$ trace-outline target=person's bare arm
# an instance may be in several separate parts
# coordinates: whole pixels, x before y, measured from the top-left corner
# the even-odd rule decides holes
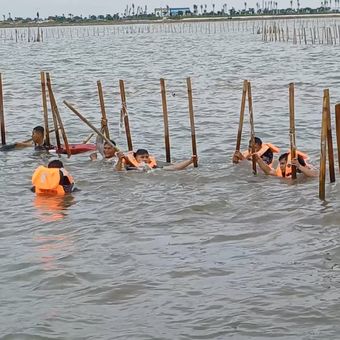
[[[297,159],[293,159],[292,161],[292,165],[295,165],[299,171],[300,170],[306,177],[318,177],[319,173],[318,170],[311,169],[305,166],[303,166],[299,163]]]
[[[193,163],[196,158],[197,158],[196,156],[192,156],[191,159],[187,160],[177,163],[167,166],[163,167],[164,170],[171,171],[182,170],[186,168]]]
[[[255,153],[255,157],[256,161],[262,170],[266,175],[276,176],[276,174],[274,170],[267,164],[265,163],[259,155]]]
[[[32,141],[28,142],[26,141],[22,141],[24,142],[16,142],[15,145],[16,148],[33,147],[34,145]]]
[[[233,155],[232,160],[232,161],[234,164],[238,164],[241,161],[246,159],[240,151],[236,150]]]
[[[125,162],[125,157],[124,153],[119,151],[119,152],[116,153],[116,154],[118,158],[118,160],[115,166],[115,170],[118,171],[123,171],[125,170],[126,160]]]

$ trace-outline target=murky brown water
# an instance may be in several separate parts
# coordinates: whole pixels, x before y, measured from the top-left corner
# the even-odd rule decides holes
[[[295,46],[283,43],[265,44],[249,32],[218,32],[211,34],[194,30],[189,33],[170,32],[96,35],[48,39],[43,44],[6,41],[0,42],[0,70],[4,78],[5,110],[9,141],[27,139],[33,126],[41,124],[40,70],[50,70],[61,113],[71,140],[76,143],[90,132],[62,103],[63,99],[75,103],[81,112],[99,125],[100,114],[95,81],[101,78],[104,88],[111,134],[123,149],[126,144],[123,133],[119,134],[119,104],[118,79],[125,80],[134,147],[146,147],[160,159],[164,159],[162,111],[159,84],[159,77],[167,78],[167,86],[172,153],[175,161],[190,157],[191,147],[185,77],[192,77],[200,167],[181,172],[114,173],[108,164],[90,162],[87,154],[61,159],[75,178],[80,191],[71,197],[41,201],[29,191],[31,174],[38,165],[48,161],[28,149],[0,154],[1,173],[0,286],[0,339],[247,339],[251,338],[312,339],[337,339],[339,331],[339,270],[340,266],[339,195],[338,185],[327,185],[327,202],[318,201],[318,184],[316,180],[302,181],[295,185],[261,175],[254,177],[248,167],[231,165],[230,159],[235,145],[243,78],[252,81],[256,131],[259,136],[286,149],[289,145],[288,82],[296,82],[296,119],[298,147],[310,154],[314,164],[318,163],[320,124],[323,88],[330,88],[332,106],[340,96],[339,75],[339,46]]]

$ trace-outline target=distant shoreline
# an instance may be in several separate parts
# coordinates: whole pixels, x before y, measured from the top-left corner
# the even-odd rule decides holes
[[[319,13],[317,14],[298,14],[276,15],[262,15],[240,16],[236,16],[232,17],[228,16],[204,17],[184,17],[180,19],[148,19],[110,20],[100,20],[86,21],[68,22],[42,21],[38,22],[34,21],[27,23],[5,22],[7,23],[0,22],[0,28],[21,28],[44,27],[54,27],[77,26],[86,26],[115,25],[119,26],[124,25],[147,24],[161,24],[159,23],[168,24],[175,23],[196,22],[200,22],[243,21],[275,20],[307,19],[316,18],[314,19],[323,18],[340,18],[340,13]]]

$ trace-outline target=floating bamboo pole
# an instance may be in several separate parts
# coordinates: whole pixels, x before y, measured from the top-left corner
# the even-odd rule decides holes
[[[48,116],[47,101],[46,92],[46,83],[45,72],[41,71],[43,72],[40,72],[41,82],[42,96],[42,100],[44,117],[45,137],[45,141],[48,146],[50,146],[50,138],[49,133]]]
[[[124,119],[125,130],[127,139],[128,150],[131,151],[133,150],[133,146],[132,141],[128,114],[126,102],[125,88],[123,80],[119,80],[120,90],[121,99],[122,107],[122,112]]]
[[[188,101],[189,107],[189,114],[191,130],[192,148],[193,155],[196,156],[193,163],[194,167],[198,167],[197,152],[196,138],[195,129],[194,113],[193,106],[192,90],[191,79],[192,78],[188,77],[187,80]]]
[[[1,137],[2,145],[5,145],[6,143],[6,137],[5,124],[4,109],[3,92],[2,79],[2,75],[0,72],[0,119]]]
[[[162,77],[160,80],[161,91],[162,101],[163,116],[164,126],[165,152],[166,150],[166,162],[170,163],[171,161],[170,142],[169,128],[168,119],[167,100],[166,95],[165,81]]]
[[[102,129],[107,137],[110,139],[109,129],[108,128],[108,124],[105,106],[104,98],[101,81],[99,79],[97,82],[98,94],[100,102],[101,112],[102,116],[101,121],[101,125]]]
[[[294,83],[290,83],[292,84],[289,84],[289,103],[290,123],[290,145],[291,159],[295,159],[296,157],[296,145],[295,124],[295,105],[294,101],[295,97],[294,92]],[[296,167],[294,164],[292,167],[292,179],[296,179],[297,178],[296,171]]]

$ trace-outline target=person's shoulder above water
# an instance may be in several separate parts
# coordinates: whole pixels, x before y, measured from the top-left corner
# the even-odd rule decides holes
[[[273,163],[274,157],[273,153],[277,153],[281,150],[280,149],[274,145],[270,143],[263,143],[261,139],[259,137],[255,137],[254,140],[254,149],[255,153],[259,155],[263,160],[265,163],[271,166]],[[237,164],[242,161],[247,160],[251,160],[252,152],[252,142],[250,139],[248,147],[248,150],[245,151],[241,153],[240,151],[236,150],[233,155],[232,160],[234,164]]]
[[[135,152],[130,152],[126,154],[120,153],[118,155],[119,159],[115,168],[119,171],[125,170],[129,170],[148,171],[153,169],[160,168],[155,157],[149,154],[148,150],[144,149],[139,149]],[[161,167],[164,170],[182,170],[189,166],[189,165],[193,163],[196,158],[194,155],[191,159],[181,162],[173,164],[168,165]]]
[[[104,142],[103,147],[103,152],[102,157],[103,155],[103,160],[107,161],[116,162],[117,160],[117,155],[118,149],[114,140],[110,140],[110,141],[112,144],[112,145],[106,141]],[[98,149],[97,152],[95,152],[90,155],[90,159],[93,161],[97,160],[98,158]]]
[[[64,169],[63,163],[59,160],[54,160],[49,163],[47,167],[40,165],[34,172],[32,178],[32,182],[33,186],[32,190],[37,194],[41,194],[62,195],[73,192],[75,190],[73,177]]]

